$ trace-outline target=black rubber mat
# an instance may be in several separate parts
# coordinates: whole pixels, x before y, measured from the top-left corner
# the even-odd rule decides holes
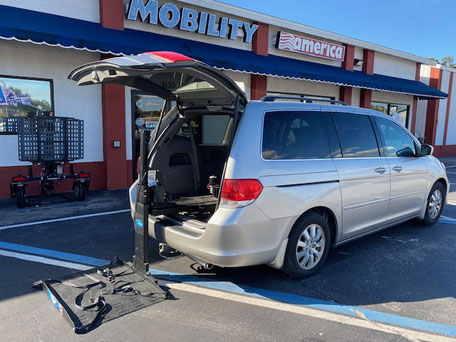
[[[41,285],[49,298],[60,313],[70,324],[76,333],[86,333],[103,323],[160,302],[167,298],[167,292],[160,288],[152,277],[134,272],[130,264],[117,260],[107,267],[91,269],[67,276],[57,280],[52,279],[35,282],[34,287]]]

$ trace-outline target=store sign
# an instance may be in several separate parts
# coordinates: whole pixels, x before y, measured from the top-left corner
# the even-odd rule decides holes
[[[313,39],[281,31],[278,32],[277,47],[279,49],[307,55],[338,61],[343,61],[345,54],[345,46],[334,44],[327,42]]]
[[[251,43],[254,34],[258,28],[258,25],[245,22],[236,19],[224,17],[218,18],[215,14],[211,14],[206,12],[199,12],[193,9],[184,7],[180,9],[172,3],[166,3],[159,7],[158,1],[150,0],[145,3],[143,0],[130,0],[127,19],[135,21],[139,18],[143,22],[147,21],[151,24],[156,25],[159,23],[167,28],[177,28],[183,31],[193,32],[205,35],[234,40],[237,40],[239,28],[244,31],[244,42]]]

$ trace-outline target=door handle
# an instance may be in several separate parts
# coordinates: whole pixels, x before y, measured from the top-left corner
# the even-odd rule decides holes
[[[401,172],[402,171],[402,167],[400,166],[396,166],[392,168],[393,170],[397,172]]]
[[[386,172],[386,168],[384,167],[379,167],[375,169],[375,172],[381,174],[385,173]]]

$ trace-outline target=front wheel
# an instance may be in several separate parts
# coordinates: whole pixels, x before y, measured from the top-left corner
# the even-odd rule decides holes
[[[444,186],[439,182],[435,183],[430,192],[427,200],[425,217],[420,221],[425,225],[429,226],[435,224],[439,219],[442,212],[445,201],[445,194],[446,194]]]
[[[320,215],[313,212],[307,214],[297,221],[290,234],[288,242],[282,271],[293,277],[300,278],[309,276],[316,272],[323,266],[328,254],[331,242],[330,231],[328,222]]]

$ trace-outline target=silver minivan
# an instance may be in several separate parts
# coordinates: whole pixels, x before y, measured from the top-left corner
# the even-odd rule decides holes
[[[191,58],[173,52],[153,52],[140,55],[113,58],[80,66],[68,76],[82,85],[106,82],[123,84],[164,98],[166,102],[160,122],[151,141],[148,164],[153,186],[152,208],[149,213],[149,234],[169,249],[176,250],[205,266],[235,267],[268,264],[296,277],[308,276],[323,266],[330,248],[411,219],[417,219],[428,226],[434,224],[440,217],[449,189],[445,168],[432,154],[433,147],[418,142],[404,127],[389,116],[375,111],[347,106],[335,101],[325,104],[306,99],[267,97],[260,101],[249,101],[237,84],[219,71]],[[130,189],[131,209],[135,209],[137,181]]]

